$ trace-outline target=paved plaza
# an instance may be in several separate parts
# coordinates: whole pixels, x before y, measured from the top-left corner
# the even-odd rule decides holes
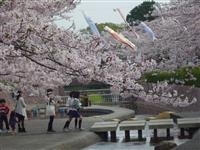
[[[134,111],[128,109],[116,107],[94,106],[90,108],[104,109],[108,109],[113,111],[113,113],[105,115],[94,116],[90,117],[84,117],[83,126],[86,130],[81,131],[73,129],[74,121],[72,121],[70,128],[72,129],[67,132],[63,132],[62,129],[66,119],[62,118],[55,119],[54,125],[55,133],[47,133],[46,131],[48,120],[44,119],[38,120],[40,119],[27,120],[26,123],[27,133],[19,133],[15,135],[0,135],[0,150],[82,150],[80,149],[87,150],[108,150],[112,149],[121,150],[130,150],[128,149],[137,150],[154,150],[154,146],[150,142],[150,138],[153,133],[151,132],[148,133],[146,129],[145,130],[143,136],[147,137],[146,141],[140,142],[124,142],[124,132],[117,130],[117,142],[102,142],[100,138],[94,133],[89,131],[90,127],[95,123],[93,122],[102,121],[109,121],[114,119],[125,120],[134,116]],[[199,134],[191,141],[187,139],[182,140],[175,138],[172,142],[179,144],[186,143],[174,150],[187,150],[188,146],[193,147],[193,150],[199,150],[199,142],[198,142],[200,135],[200,131]],[[137,131],[131,131],[131,136],[137,138]],[[141,115],[135,116],[139,119],[143,119],[147,116]],[[179,130],[175,130],[177,131],[172,133],[177,135],[175,136],[177,137]],[[159,134],[164,134],[165,130],[159,132]]]
[[[48,121],[47,119],[35,120],[37,119],[31,120],[27,120],[25,123],[27,131],[27,133],[19,133],[15,135],[1,135],[0,138],[0,150],[68,150],[66,149],[75,150],[79,150],[85,147],[95,143],[101,140],[97,135],[92,132],[89,132],[89,128],[93,125],[94,122],[98,121],[102,121],[111,120],[115,118],[117,118],[121,120],[127,119],[134,116],[134,111],[127,109],[116,107],[109,107],[93,106],[93,108],[104,109],[109,109],[114,111],[114,113],[106,115],[99,116],[87,117],[83,118],[83,127],[86,130],[82,131],[74,130],[73,127],[74,123],[72,120],[71,127],[72,129],[68,132],[63,132],[62,129],[64,125],[66,119],[55,119],[54,124],[54,129],[57,131],[54,133],[48,133],[46,132]]]

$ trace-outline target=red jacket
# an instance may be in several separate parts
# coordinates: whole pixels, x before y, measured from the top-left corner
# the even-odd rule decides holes
[[[6,116],[9,112],[9,107],[5,105],[0,104],[0,114],[6,114]]]

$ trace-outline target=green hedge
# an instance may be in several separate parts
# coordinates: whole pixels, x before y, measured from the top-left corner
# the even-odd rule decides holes
[[[168,83],[178,84],[182,84],[184,81],[184,85],[190,85],[190,86],[194,85],[196,87],[200,87],[200,67],[184,67],[186,68],[182,68],[172,71],[168,72],[166,71],[160,72],[158,71],[145,74],[143,78],[141,79],[148,81],[146,82],[151,82],[156,83],[158,81],[168,81]],[[191,76],[193,77],[195,78],[191,78]]]

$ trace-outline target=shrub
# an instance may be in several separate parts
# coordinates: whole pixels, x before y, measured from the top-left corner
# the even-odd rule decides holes
[[[161,72],[158,71],[145,74],[142,78],[142,80],[146,80],[148,82],[157,83],[155,82],[162,81],[168,81],[168,83],[175,84],[182,84],[191,86],[200,87],[200,67],[185,67],[173,71],[167,72],[165,71]]]

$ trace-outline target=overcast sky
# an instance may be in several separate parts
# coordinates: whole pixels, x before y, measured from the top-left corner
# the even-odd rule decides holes
[[[83,16],[81,12],[83,10],[86,14],[88,16],[96,23],[103,23],[108,22],[117,23],[119,24],[124,22],[118,13],[113,11],[114,8],[119,8],[126,18],[126,15],[136,6],[142,3],[145,0],[81,0],[81,2],[70,15],[71,16],[73,17],[69,20],[71,20],[71,24],[74,20],[77,31],[78,30],[84,28],[86,28],[88,25]],[[68,22],[62,21],[58,21],[60,22],[57,22],[59,26],[65,27],[69,27],[70,23]],[[156,2],[160,2],[165,3],[170,1],[168,0],[155,0]]]

